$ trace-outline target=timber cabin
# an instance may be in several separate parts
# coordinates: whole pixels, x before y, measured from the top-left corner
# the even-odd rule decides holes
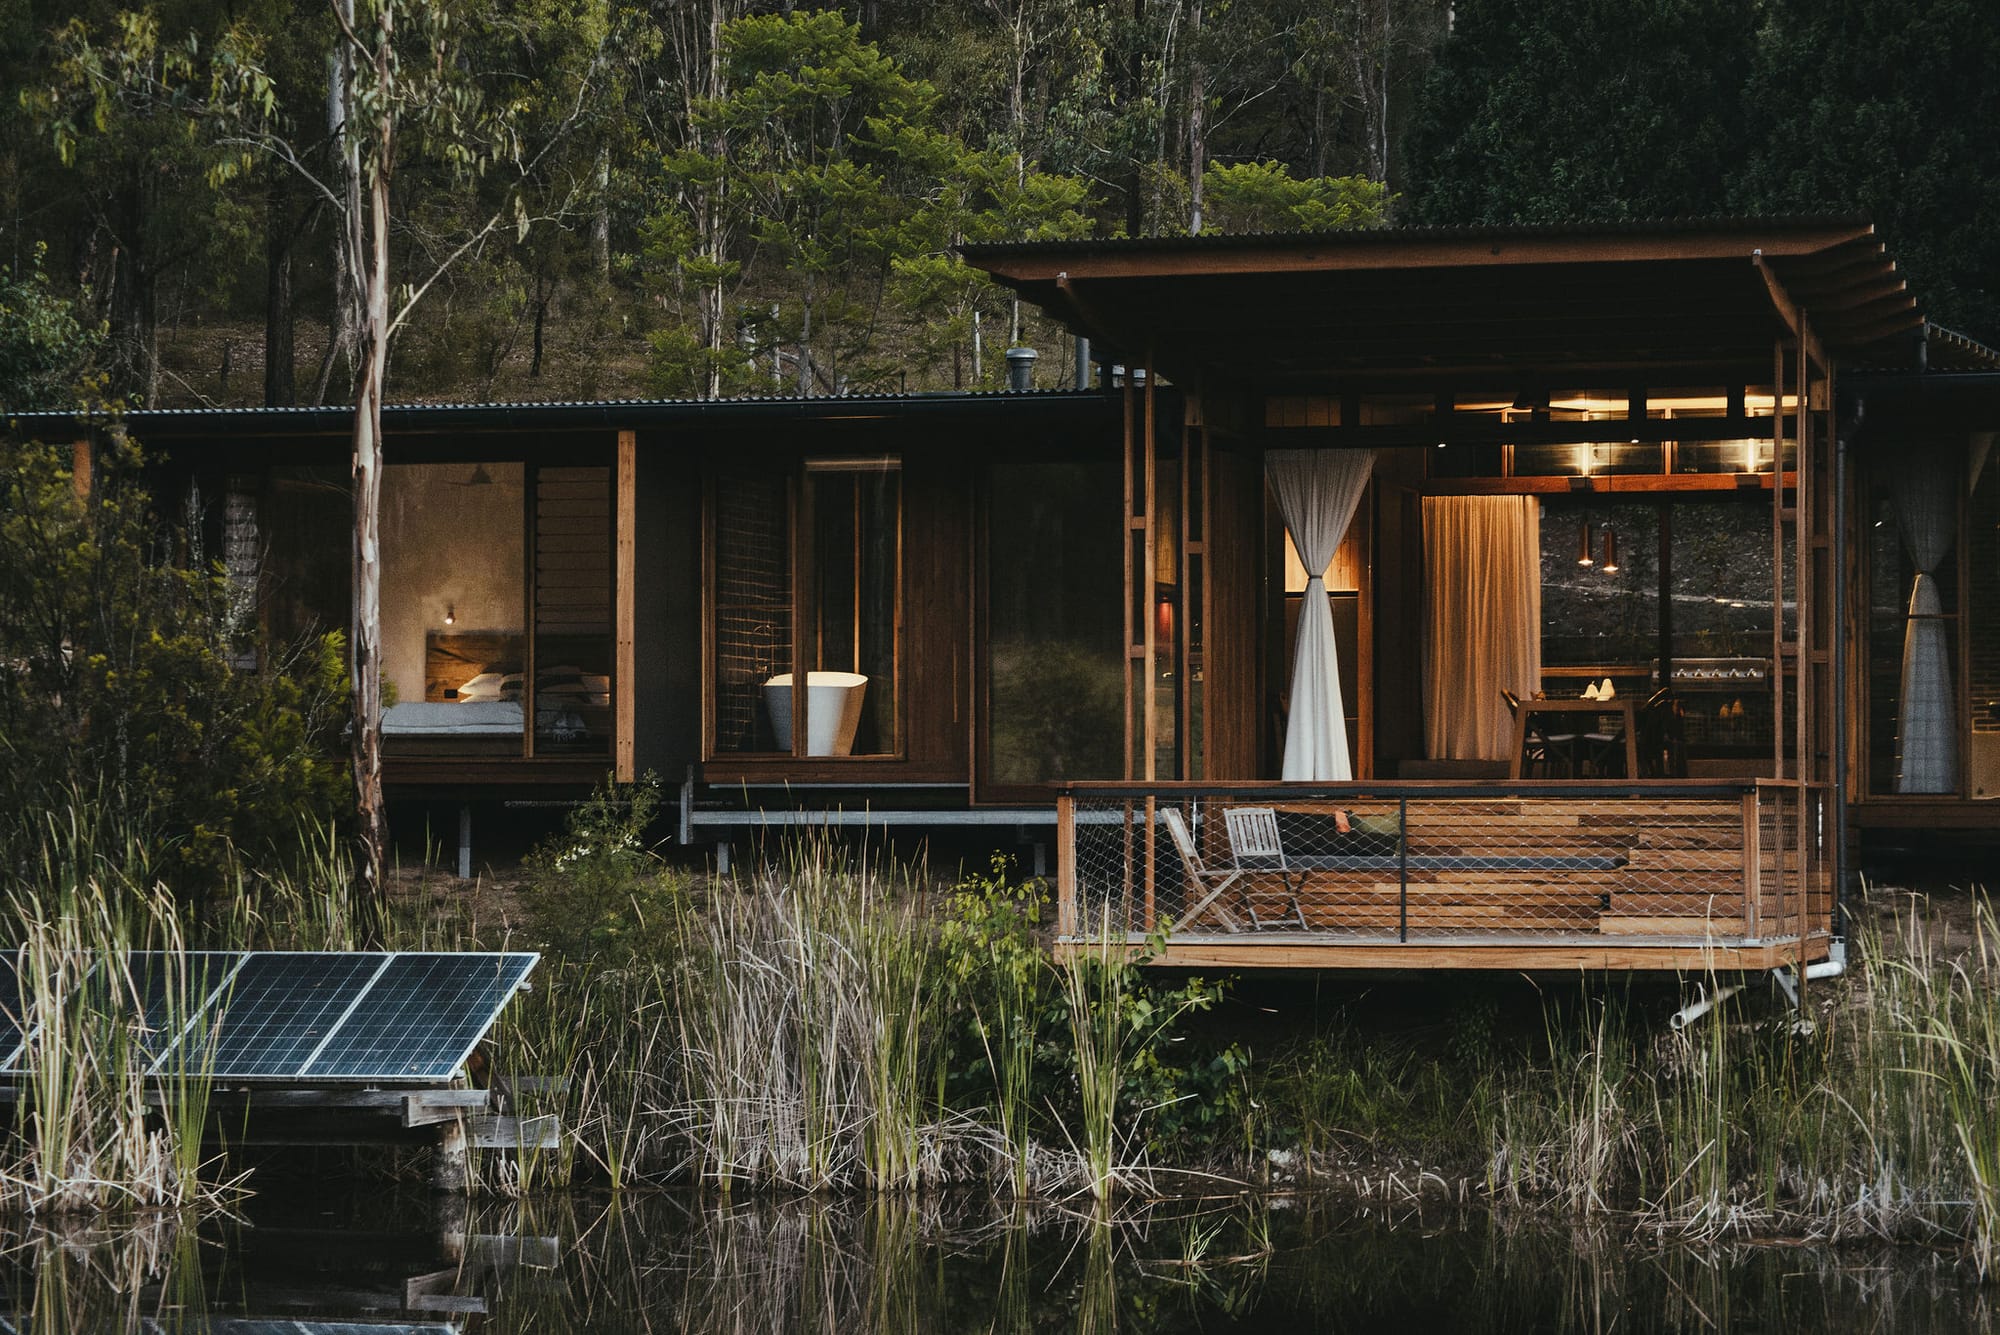
[[[386,782],[391,800],[533,801],[573,797],[603,774],[682,776],[681,841],[720,852],[768,826],[983,827],[993,843],[1052,848],[1061,932],[1167,932],[1161,964],[1250,967],[1752,970],[1826,960],[1840,937],[1838,889],[1851,846],[1884,828],[2000,839],[2000,479],[1988,458],[2000,415],[2000,357],[1925,323],[1866,222],[1802,219],[1465,229],[984,246],[966,258],[1066,323],[1102,365],[1074,391],[715,402],[403,406],[386,411],[382,535]],[[128,424],[210,516],[211,540],[249,580],[276,636],[347,622],[349,513],[345,409],[134,412]],[[15,423],[44,437],[75,427],[53,413]]]

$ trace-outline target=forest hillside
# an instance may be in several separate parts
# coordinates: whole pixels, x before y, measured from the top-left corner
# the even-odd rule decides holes
[[[346,402],[356,381],[357,177],[380,179],[395,332],[386,379],[391,400],[822,394],[997,386],[1008,344],[1039,345],[1044,384],[1067,377],[1066,337],[955,260],[961,241],[1839,210],[1874,217],[1931,317],[1992,342],[2000,335],[2000,85],[2000,17],[1986,0],[877,0],[822,8],[730,0],[161,0],[147,7],[15,0],[0,19],[0,407],[60,406],[94,372],[113,395],[144,407]]]

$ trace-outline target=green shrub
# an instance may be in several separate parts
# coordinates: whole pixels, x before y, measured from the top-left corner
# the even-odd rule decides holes
[[[118,830],[145,843],[152,871],[189,902],[224,891],[239,857],[279,863],[298,848],[297,831],[329,821],[342,804],[347,782],[336,749],[344,715],[344,653],[338,634],[290,646],[265,643],[246,589],[201,558],[197,535],[173,535],[159,522],[141,475],[141,452],[114,433],[99,448],[88,493],[78,494],[69,447],[0,439],[0,848],[14,852],[13,864],[33,863],[50,827],[42,815],[88,803],[93,826]]]
[[[527,910],[531,932],[551,952],[571,961],[617,967],[633,962],[666,963],[678,953],[687,898],[685,877],[666,865],[646,837],[661,801],[660,782],[650,773],[637,783],[620,784],[607,777],[588,801],[572,810],[562,834],[539,845],[524,862],[529,882]]]

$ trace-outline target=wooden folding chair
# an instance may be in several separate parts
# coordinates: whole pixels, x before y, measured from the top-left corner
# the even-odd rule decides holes
[[[1224,815],[1235,869],[1240,875],[1256,871],[1277,870],[1289,900],[1292,915],[1302,930],[1308,927],[1299,897],[1299,890],[1303,888],[1304,872],[1295,886],[1283,848],[1275,810],[1268,807],[1238,807],[1226,809]],[[1266,925],[1258,918],[1254,902],[1246,891],[1244,897],[1254,931]]]
[[[1158,821],[1167,831],[1183,863],[1191,895],[1199,895],[1184,910],[1179,919],[1181,923],[1192,923],[1212,907],[1219,923],[1228,931],[1240,930],[1237,921],[1218,901],[1225,892],[1240,882],[1248,872],[1241,869],[1222,870],[1209,868],[1201,856],[1180,810],[1172,805],[1158,808]]]

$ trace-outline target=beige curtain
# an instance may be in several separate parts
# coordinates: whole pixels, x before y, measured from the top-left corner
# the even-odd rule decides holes
[[[1539,502],[1535,497],[1424,497],[1423,508],[1427,613],[1424,672],[1427,752],[1432,759],[1506,760],[1513,741],[1513,719],[1499,692],[1508,688],[1526,699],[1540,687],[1541,629]]]

